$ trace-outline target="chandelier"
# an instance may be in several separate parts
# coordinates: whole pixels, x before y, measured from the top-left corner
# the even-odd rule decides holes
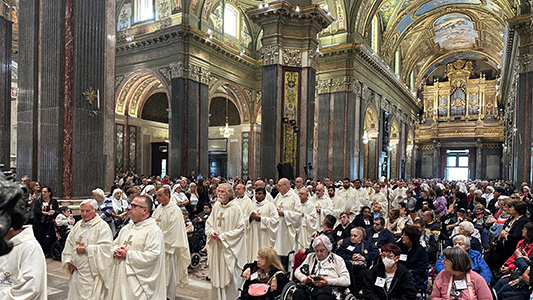
[[[225,121],[225,126],[220,128],[219,129],[220,134],[225,138],[228,138],[234,134],[234,128],[230,128],[229,126],[228,119],[228,101],[229,101],[226,97],[226,112],[225,117],[226,123]]]

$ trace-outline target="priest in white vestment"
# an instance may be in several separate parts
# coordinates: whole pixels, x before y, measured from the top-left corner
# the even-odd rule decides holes
[[[299,192],[299,196],[301,204],[301,217],[302,219],[300,228],[298,234],[297,243],[298,241],[298,249],[305,248],[309,247],[311,241],[311,237],[312,233],[316,231],[318,216],[315,206],[309,200],[309,192],[305,189],[301,189]]]
[[[329,196],[325,192],[325,188],[323,184],[319,184],[316,186],[315,195],[311,197],[310,201],[315,207],[318,215],[318,219],[316,223],[317,223],[315,228],[316,232],[321,230],[321,225],[324,219],[327,215],[331,215],[335,216],[334,210],[333,203]]]
[[[248,211],[248,207],[252,204],[252,200],[246,194],[246,188],[244,184],[237,184],[236,188],[235,186],[235,190],[236,198],[232,201],[235,201],[239,206],[243,212],[244,213]]]
[[[356,194],[354,189],[351,187],[351,183],[349,178],[344,178],[343,181],[343,186],[336,192],[337,196],[343,199],[345,204],[345,211],[350,217],[351,222],[359,212],[361,204]]]
[[[168,299],[174,300],[176,296],[176,289],[177,285],[182,286],[188,284],[188,274],[187,269],[191,262],[188,239],[183,215],[181,210],[175,201],[170,199],[170,189],[167,187],[162,187],[157,192],[157,198],[160,204],[155,210],[152,216],[162,231],[164,236],[165,250],[165,267],[167,294]]]
[[[389,205],[387,197],[381,190],[381,185],[377,184],[373,187],[375,192],[370,196],[370,201],[372,205],[376,202],[380,204],[382,208],[381,212],[383,213],[385,219],[388,215],[388,211]]]
[[[280,223],[278,227],[274,248],[279,255],[286,255],[291,251],[295,251],[298,249],[296,240],[301,221],[301,204],[298,196],[290,186],[290,181],[286,178],[281,178],[278,183],[278,194],[274,200],[274,204],[277,208],[278,214],[280,217]]]
[[[369,195],[367,190],[366,190],[362,187],[362,183],[360,179],[356,179],[354,182],[354,192],[359,202],[361,207],[360,207],[358,211],[359,211],[362,206],[370,206]]]
[[[328,195],[330,198],[333,204],[333,213],[332,215],[337,219],[337,223],[339,222],[340,214],[345,211],[345,200],[340,197],[336,195],[336,191],[334,187],[335,186],[330,186],[326,189],[328,190]]]
[[[13,248],[9,253],[0,257],[0,299],[5,300],[44,300],[48,299],[47,292],[47,270],[45,258],[41,247],[36,239],[31,225],[23,226],[27,219],[25,213],[19,210],[15,210],[11,217],[11,227],[6,235],[3,239],[10,240],[13,244]]]
[[[266,190],[260,187],[255,190],[255,196],[256,202],[250,205],[245,215],[246,227],[246,235],[248,255],[247,256],[249,262],[256,260],[259,250],[265,248],[273,248],[275,241],[277,228],[279,223],[279,217],[276,208],[273,203],[266,200]]]
[[[110,293],[110,299],[131,299],[136,300],[159,299],[166,299],[166,279],[164,262],[165,258],[164,254],[165,250],[163,233],[157,225],[155,220],[150,217],[152,202],[150,198],[145,195],[135,197],[132,201],[128,209],[128,215],[131,222],[124,226],[113,243],[113,255],[114,259],[111,266],[113,277]]]
[[[216,300],[235,300],[239,295],[238,287],[241,288],[242,280],[240,275],[247,258],[245,227],[244,215],[241,209],[234,200],[234,195],[232,187],[227,183],[223,183],[217,187],[217,200],[213,207],[212,212],[206,222],[205,227],[207,238],[208,265],[209,265],[208,275],[211,279],[212,288],[211,291],[211,299]]]
[[[254,189],[263,188],[265,189],[266,193],[266,200],[272,203],[274,203],[274,199],[271,194],[265,187],[265,182],[262,180],[256,180],[254,183]],[[252,200],[252,204],[256,202],[255,195],[254,196],[251,200]]]
[[[109,266],[112,262],[112,256],[111,247],[113,239],[111,230],[108,224],[97,215],[98,205],[97,201],[93,199],[83,200],[80,206],[80,212],[82,220],[78,221],[74,227],[68,235],[62,255],[62,267],[66,269],[70,275],[68,300],[87,299],[98,300],[106,297],[110,281],[110,271]]]

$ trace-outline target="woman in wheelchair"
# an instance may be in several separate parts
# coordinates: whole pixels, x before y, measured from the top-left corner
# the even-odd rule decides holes
[[[314,239],[312,245],[315,251],[307,256],[305,260],[295,272],[295,276],[301,283],[293,294],[293,300],[333,300],[342,295],[344,291],[350,284],[350,276],[343,258],[331,252],[332,246],[330,239],[324,235],[320,235]]]
[[[252,299],[261,300],[271,300],[280,295],[283,288],[289,281],[284,272],[284,269],[276,251],[270,248],[259,249],[257,260],[244,266],[242,275],[245,280],[240,300],[247,300]]]

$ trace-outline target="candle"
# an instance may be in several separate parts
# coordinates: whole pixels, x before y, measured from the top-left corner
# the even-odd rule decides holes
[[[99,88],[97,91],[97,108],[99,111],[100,107],[100,103]]]

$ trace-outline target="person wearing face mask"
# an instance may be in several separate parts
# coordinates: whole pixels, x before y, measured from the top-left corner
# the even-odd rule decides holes
[[[398,263],[401,251],[399,247],[389,242],[381,248],[381,262],[374,266],[370,270],[364,278],[363,285],[363,293],[357,296],[362,299],[375,299],[406,300],[416,299],[416,290],[408,270]]]

